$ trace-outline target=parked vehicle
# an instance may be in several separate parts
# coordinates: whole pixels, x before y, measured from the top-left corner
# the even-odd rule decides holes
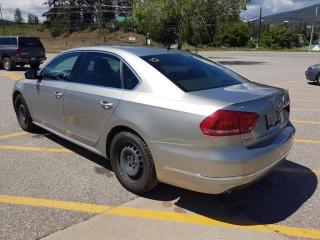
[[[18,65],[22,67],[26,65],[30,65],[34,69],[38,69],[41,63],[46,60],[44,47],[39,38],[31,37],[9,36],[2,36],[0,39],[0,50],[1,62],[4,69],[8,71],[14,69]]]
[[[320,84],[320,64],[316,64],[311,66],[306,70],[305,75],[307,80],[313,82],[318,83],[316,84]]]
[[[235,73],[218,64],[199,56],[179,51],[144,47],[101,47],[76,48],[58,55],[39,71],[32,70],[26,73],[26,79],[16,82],[13,92],[13,102],[19,124],[25,131],[31,131],[38,126],[97,154],[110,159],[113,170],[123,186],[134,193],[140,194],[153,188],[159,181],[184,188],[207,193],[218,194],[256,181],[272,170],[287,156],[292,145],[295,130],[289,119],[290,103],[288,92],[282,89],[251,82]]]

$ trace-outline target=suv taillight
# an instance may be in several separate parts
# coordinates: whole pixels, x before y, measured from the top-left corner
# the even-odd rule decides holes
[[[16,50],[16,56],[19,56],[17,57],[21,56],[21,49],[19,48],[17,49]]]
[[[259,118],[259,114],[251,112],[245,112],[226,110],[219,110],[205,119],[200,125],[201,130],[205,135],[214,136],[229,136],[238,135],[246,133],[251,132],[255,126]]]

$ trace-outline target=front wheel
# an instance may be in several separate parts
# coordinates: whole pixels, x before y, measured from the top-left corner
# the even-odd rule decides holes
[[[31,116],[29,110],[25,101],[22,95],[20,94],[15,98],[14,105],[14,106],[18,122],[21,128],[26,131],[30,132],[34,131],[35,127],[35,125],[33,124]]]
[[[151,153],[146,143],[138,136],[130,132],[121,132],[116,135],[112,141],[111,146],[110,152],[111,164],[114,172],[116,176],[122,185],[128,190],[136,194],[141,194],[146,192],[150,190],[156,186],[158,182],[156,175],[155,167]]]

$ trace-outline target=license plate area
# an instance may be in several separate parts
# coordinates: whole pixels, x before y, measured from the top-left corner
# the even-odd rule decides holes
[[[37,58],[33,57],[32,56],[31,61],[35,61],[36,59]]]
[[[276,126],[281,123],[281,118],[280,113],[279,111],[275,111],[275,112],[270,113],[265,116],[266,120],[266,125],[267,129],[269,129]]]

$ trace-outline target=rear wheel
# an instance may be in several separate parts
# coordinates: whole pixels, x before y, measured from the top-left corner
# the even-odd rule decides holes
[[[158,182],[157,178],[154,164],[151,153],[148,147],[144,141],[138,136],[130,132],[121,132],[115,136],[112,141],[110,150],[111,164],[114,172],[121,184],[128,190],[132,192],[137,194],[141,194],[151,189],[156,186]]]
[[[33,124],[31,116],[29,110],[25,101],[22,95],[20,94],[15,98],[14,105],[16,114],[18,122],[21,128],[26,131],[31,132],[35,130],[35,125]]]
[[[40,65],[40,63],[36,62],[38,63],[31,63],[30,65],[32,69],[39,69]]]
[[[8,71],[12,70],[13,68],[14,70],[15,65],[9,57],[5,57],[4,59],[3,57],[2,64],[4,69]]]

